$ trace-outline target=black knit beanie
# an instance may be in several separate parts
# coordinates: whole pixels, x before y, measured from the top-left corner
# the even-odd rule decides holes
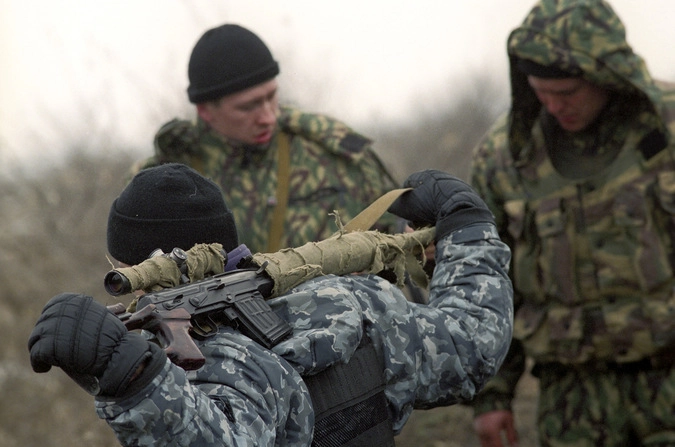
[[[279,67],[265,43],[256,34],[238,25],[226,24],[206,31],[198,41],[192,51],[188,67],[188,76],[190,84],[187,90],[190,102],[197,104],[217,99],[223,96],[237,92],[272,79],[279,74]]]
[[[117,260],[129,265],[136,265],[146,259],[154,250],[159,248],[166,253],[177,247],[187,250],[199,243],[221,243],[226,251],[230,251],[238,246],[238,237],[233,215],[225,203],[220,189],[216,184],[185,165],[172,163],[142,170],[136,175],[113,203],[109,215],[107,233],[108,252]]]

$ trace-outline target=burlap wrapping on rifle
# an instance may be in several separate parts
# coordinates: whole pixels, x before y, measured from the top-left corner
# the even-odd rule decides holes
[[[132,290],[142,290],[149,292],[174,287],[180,284],[181,271],[175,261],[166,256],[154,256],[135,266],[114,269],[129,280]],[[187,251],[186,273],[191,283],[209,276],[223,272],[225,259],[222,253],[222,245],[217,243],[211,244],[197,244]]]
[[[391,270],[396,276],[397,286],[402,287],[406,270],[415,283],[422,287],[427,287],[428,279],[422,268],[424,262],[423,249],[434,240],[435,228],[429,228],[412,232],[391,235],[374,231],[358,231],[336,234],[325,240],[273,253],[258,253],[252,256],[252,264],[263,267],[274,281],[275,286],[271,297],[277,296],[306,281],[319,276],[329,274],[342,275],[354,273],[377,273],[385,269]],[[135,266],[113,269],[128,279],[132,291],[141,290],[149,292],[180,285],[181,271],[175,261],[165,256],[154,256]],[[198,244],[187,251],[187,275],[191,283],[215,274],[222,273],[224,268],[224,258],[221,244]],[[134,312],[136,299],[129,306],[128,311]]]
[[[274,281],[272,296],[277,296],[304,282],[316,277],[328,274],[342,275],[354,273],[377,273],[386,269],[394,272],[398,286],[403,287],[406,269],[418,286],[425,288],[428,284],[428,278],[421,268],[424,263],[424,248],[434,241],[435,228],[428,228],[408,233],[387,234],[376,231],[358,231],[336,234],[322,241],[309,243],[297,248],[283,249],[274,253],[258,253],[253,255],[253,263],[260,267],[264,266],[266,271]]]

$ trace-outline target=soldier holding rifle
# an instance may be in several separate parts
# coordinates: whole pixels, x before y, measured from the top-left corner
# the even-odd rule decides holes
[[[186,370],[169,361],[162,347],[137,332],[128,330],[120,319],[90,297],[71,293],[60,294],[47,303],[28,341],[33,370],[43,373],[57,365],[95,395],[97,414],[109,424],[123,445],[259,446],[348,445],[390,446],[415,408],[427,408],[469,401],[496,372],[506,353],[512,330],[512,288],[506,272],[511,253],[497,236],[491,212],[468,185],[439,171],[425,171],[411,175],[405,184],[413,189],[400,196],[389,210],[419,226],[435,226],[436,266],[431,282],[429,305],[411,303],[394,284],[375,274],[323,275],[306,281],[265,302],[293,329],[291,335],[268,348],[228,325],[222,325],[211,335],[195,341],[206,361],[201,368]],[[175,246],[189,251],[194,243],[218,244],[231,253],[237,248],[236,230],[230,226],[231,216],[216,185],[182,164],[168,164],[140,171],[112,205],[108,231],[109,252],[119,261],[133,266],[158,247],[168,254]],[[195,268],[187,268],[187,276],[193,276]],[[326,253],[326,264],[334,260]],[[185,230],[193,227],[197,235]]]

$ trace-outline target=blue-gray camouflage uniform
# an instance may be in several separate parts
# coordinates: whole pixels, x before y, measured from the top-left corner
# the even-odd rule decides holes
[[[512,334],[512,289],[507,273],[511,251],[501,242],[493,225],[469,225],[438,241],[436,253],[436,268],[431,282],[428,306],[412,303],[392,284],[377,276],[327,276],[306,282],[289,293],[268,302],[293,328],[293,336],[268,351],[229,327],[199,344],[207,362],[200,370],[188,372],[167,361],[161,373],[140,392],[122,401],[97,398],[97,413],[113,428],[123,445],[228,446],[302,446],[311,444],[314,424],[312,402],[302,377],[317,373],[333,364],[348,361],[364,337],[370,337],[378,354],[384,359],[385,393],[396,433],[400,431],[413,410],[469,401],[496,372],[506,354]]]

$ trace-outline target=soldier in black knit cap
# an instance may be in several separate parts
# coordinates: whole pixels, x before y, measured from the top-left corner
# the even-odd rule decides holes
[[[397,287],[377,275],[327,275],[304,282],[286,293],[268,300],[269,307],[293,329],[289,337],[269,349],[230,325],[218,325],[216,331],[194,340],[206,361],[199,369],[188,371],[168,360],[165,350],[139,332],[128,331],[120,319],[89,295],[61,293],[47,302],[27,342],[33,371],[44,373],[58,366],[96,397],[96,413],[110,425],[123,446],[299,446],[390,447],[415,408],[428,408],[469,400],[496,371],[506,353],[511,335],[512,294],[507,274],[510,252],[497,236],[490,212],[468,185],[446,174],[431,171],[415,174],[406,184],[414,189],[401,196],[392,209],[404,219],[436,227],[436,270],[432,280],[429,305],[411,303]],[[232,217],[215,184],[183,165],[169,164],[140,171],[112,205],[109,220],[108,249],[117,260],[130,264],[142,261],[158,247],[167,252],[176,247],[189,250],[192,243],[218,242],[228,251],[238,245]],[[213,289],[205,289],[187,299],[206,299]],[[224,293],[237,293],[224,286]]]
[[[371,141],[341,122],[330,117],[306,112],[279,105],[277,76],[281,69],[266,44],[254,32],[235,24],[226,24],[208,30],[200,37],[193,49],[188,64],[188,98],[196,107],[197,117],[195,121],[173,120],[164,125],[156,135],[154,156],[137,164],[132,170],[167,162],[179,162],[191,166],[220,185],[240,231],[238,239],[253,251],[270,252],[328,238],[337,228],[331,213],[337,209],[345,223],[383,194],[396,187],[396,183],[373,151]],[[384,215],[376,225],[376,229],[389,232],[396,230],[397,219],[391,215]]]
[[[136,265],[146,259],[154,250],[159,249],[166,253],[177,247],[186,250],[199,243],[220,243],[227,252],[235,249],[238,245],[237,231],[232,213],[224,201],[219,187],[214,183],[187,166],[174,163],[140,171],[112,204],[109,215],[107,234],[108,251],[117,260],[128,265]]]

